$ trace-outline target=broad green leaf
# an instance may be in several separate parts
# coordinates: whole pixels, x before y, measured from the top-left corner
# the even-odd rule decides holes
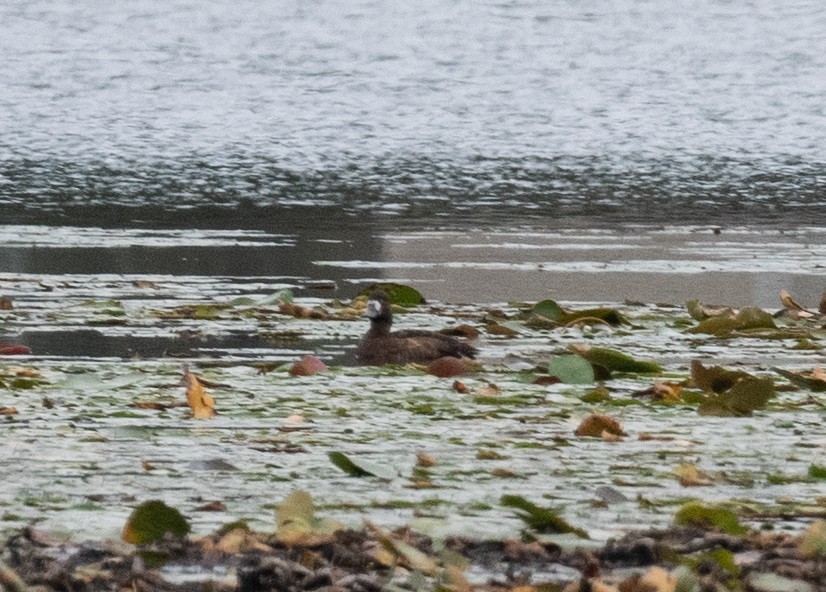
[[[564,310],[555,300],[544,300],[537,303],[532,309],[532,313],[560,323],[567,313]]]
[[[556,356],[551,359],[548,365],[548,371],[549,375],[558,377],[563,382],[567,384],[591,384],[595,380],[593,367],[589,362],[576,355],[567,355],[563,356]]]
[[[419,291],[409,286],[395,283],[376,283],[361,290],[356,297],[368,297],[373,292],[377,290],[382,290],[387,294],[388,300],[391,304],[404,307],[416,306],[425,303],[425,299]]]
[[[158,500],[152,500],[143,503],[133,510],[124,527],[121,535],[123,540],[129,543],[138,545],[154,543],[163,539],[165,535],[170,534],[181,538],[190,532],[190,525],[179,511]]]
[[[604,368],[611,372],[639,373],[650,374],[662,372],[662,367],[654,362],[640,361],[618,351],[606,348],[575,346],[571,348],[584,359],[593,364]]]
[[[698,360],[691,361],[691,376],[692,380],[696,386],[704,390],[719,393],[726,391],[733,387],[736,383],[742,380],[755,377],[745,372],[729,370],[719,366],[705,366]]]
[[[330,461],[337,467],[349,475],[355,477],[363,477],[372,476],[390,480],[398,475],[388,466],[370,462],[362,459],[354,459],[350,456],[338,451],[333,451],[328,454]]]
[[[582,538],[589,538],[585,531],[572,526],[553,511],[539,506],[521,496],[505,494],[500,498],[501,505],[516,510],[516,515],[529,527],[540,533],[572,533]]]

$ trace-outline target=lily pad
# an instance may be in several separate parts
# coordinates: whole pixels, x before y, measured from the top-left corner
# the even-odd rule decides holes
[[[788,379],[793,384],[800,387],[806,388],[814,392],[826,392],[826,380],[807,376],[801,373],[793,372],[778,368],[772,368],[772,370]]]
[[[595,366],[601,367],[611,372],[637,373],[646,374],[653,374],[662,372],[662,367],[657,363],[646,361],[640,361],[618,351],[606,348],[583,346],[571,346],[577,354]]]
[[[754,410],[763,408],[770,399],[774,397],[776,393],[772,380],[767,378],[758,378],[750,377],[737,383],[729,390],[722,393],[710,395],[700,406],[699,412],[704,415],[729,416],[750,416]]]
[[[589,384],[593,383],[595,379],[593,367],[589,362],[577,355],[567,355],[563,356],[556,356],[551,359],[548,365],[548,375],[557,377],[563,382],[567,384]]]
[[[124,541],[136,545],[153,543],[161,540],[168,534],[178,537],[182,537],[189,533],[191,528],[188,522],[177,509],[170,507],[158,500],[152,500],[143,503],[133,510],[124,527],[121,536]]]
[[[519,495],[506,495],[501,496],[500,505],[516,510],[516,516],[522,520],[530,528],[540,533],[553,533],[557,534],[572,533],[582,538],[589,538],[584,530],[574,527],[553,511],[539,506]]]
[[[337,467],[349,475],[355,477],[366,477],[371,476],[386,479],[392,479],[398,475],[385,465],[381,465],[360,459],[355,460],[350,456],[338,451],[333,451],[328,454],[330,461]]]
[[[367,298],[373,292],[379,290],[383,291],[387,294],[388,300],[391,304],[404,307],[415,306],[426,303],[422,294],[414,288],[402,284],[394,283],[375,283],[363,289],[357,294],[356,298],[363,297]]]
[[[730,389],[738,382],[742,380],[755,377],[745,372],[729,370],[719,366],[705,366],[698,360],[691,361],[691,377],[694,384],[703,390],[718,393],[724,392]]]

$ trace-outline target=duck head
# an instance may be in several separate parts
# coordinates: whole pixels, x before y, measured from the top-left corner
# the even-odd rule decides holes
[[[392,313],[386,292],[380,291],[376,291],[370,294],[365,314],[366,316],[372,320],[392,320]]]

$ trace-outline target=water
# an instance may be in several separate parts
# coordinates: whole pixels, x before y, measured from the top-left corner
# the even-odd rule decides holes
[[[220,2],[152,1],[107,5],[52,1],[4,3],[0,9],[4,82],[0,95],[0,212],[7,221],[93,217],[121,223],[135,217],[152,224],[216,223],[209,207],[219,207],[222,221],[242,226],[267,224],[283,206],[329,206],[332,213],[380,213],[420,218],[508,220],[537,216],[641,217],[638,209],[663,221],[734,215],[751,219],[795,219],[823,213],[826,65],[826,11],[818,1],[736,3],[702,0],[675,6],[628,0],[608,6],[590,2],[429,2],[400,6],[377,2]],[[185,208],[188,219],[167,211]],[[263,218],[247,210],[262,207]]]
[[[679,301],[696,295],[701,264],[679,269],[680,262],[714,259],[704,247],[694,253],[687,228],[792,232],[799,246],[814,245],[808,260],[792,247],[787,270],[811,303],[821,296],[825,164],[826,10],[817,1],[736,3],[702,0],[675,6],[627,0],[609,6],[590,2],[429,2],[400,6],[379,2],[167,2],[147,0],[109,5],[46,0],[4,3],[0,8],[3,84],[0,88],[0,244],[0,273],[95,273],[290,276],[307,282],[334,281],[348,297],[360,281],[387,278],[429,283],[432,298],[492,301],[547,297],[546,277],[525,274],[515,281],[453,275],[447,265],[423,277],[403,271],[427,258],[458,264],[453,233],[509,233],[517,246],[537,231],[559,252],[558,232],[616,230],[599,257],[638,286],[640,262],[663,260],[651,251],[642,261],[626,255],[654,232],[674,228],[686,241],[644,285],[670,285],[662,291],[626,289],[627,281],[593,293],[593,258],[584,253],[579,277],[554,284],[553,297],[586,300],[637,298]],[[776,291],[757,294],[735,277],[728,290],[702,291],[702,297],[774,304]],[[787,254],[782,240],[751,241],[755,273]],[[415,250],[402,253],[393,239],[399,232],[443,231]],[[491,265],[536,264],[521,248],[499,249]],[[196,229],[253,233],[205,243]],[[146,231],[182,230],[173,243]],[[559,258],[540,259],[548,271]],[[276,244],[259,236],[287,237]]]

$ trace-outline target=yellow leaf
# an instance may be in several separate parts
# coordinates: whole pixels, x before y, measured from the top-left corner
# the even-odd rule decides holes
[[[701,471],[693,463],[686,463],[677,466],[673,472],[678,477],[680,484],[685,487],[700,486],[706,486],[714,484],[712,478],[707,474]]]
[[[193,373],[189,371],[188,367],[184,365],[184,378],[186,385],[186,392],[187,402],[195,419],[210,419],[216,415],[215,407],[215,401],[204,389],[200,381]]]

